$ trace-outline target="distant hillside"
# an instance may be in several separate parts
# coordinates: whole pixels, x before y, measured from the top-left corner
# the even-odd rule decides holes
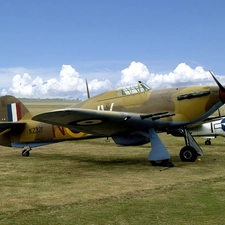
[[[19,98],[19,99],[28,109],[32,114],[36,114],[48,111],[50,111],[65,108],[70,107],[75,104],[81,101],[82,100],[76,99],[72,100],[66,99],[43,99],[37,98],[39,99],[29,98]]]
[[[65,103],[72,104],[77,103],[81,101],[80,99],[60,99],[62,98],[48,99],[50,98],[45,99],[37,98],[38,99],[32,98],[18,98],[21,102],[26,103],[41,103],[48,104],[46,103],[55,104],[64,102]]]

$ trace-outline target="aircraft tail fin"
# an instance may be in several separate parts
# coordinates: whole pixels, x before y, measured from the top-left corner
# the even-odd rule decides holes
[[[23,103],[18,99],[13,96],[8,95],[0,97],[0,122],[16,122],[25,119],[31,119],[32,117],[31,113],[29,111]]]

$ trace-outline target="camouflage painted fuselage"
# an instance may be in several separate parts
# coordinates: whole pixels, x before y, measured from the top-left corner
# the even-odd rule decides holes
[[[31,120],[32,116],[26,107],[19,100],[12,96],[4,96],[0,98],[0,145],[11,147],[15,147],[22,148],[25,146],[36,147],[61,141],[72,140],[88,136],[82,132],[72,132],[69,128],[65,128],[60,126],[56,126],[44,123]]]
[[[152,114],[162,112],[167,112],[175,115],[160,119],[163,121],[173,122],[173,125],[178,124],[176,125],[194,123],[206,118],[214,112],[223,104],[223,99],[221,102],[221,94],[217,86],[192,86],[190,87],[182,87],[172,88],[161,90],[152,90],[148,89],[141,92],[135,93],[123,94],[124,92],[120,90],[115,90],[109,91],[77,104],[73,106],[74,108],[95,109],[110,111],[129,112],[141,114]]]

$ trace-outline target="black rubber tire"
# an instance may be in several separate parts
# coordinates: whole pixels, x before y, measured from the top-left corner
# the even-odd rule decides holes
[[[210,140],[206,140],[205,143],[205,145],[211,145],[211,141]]]
[[[181,161],[186,162],[195,162],[197,158],[198,155],[196,151],[193,147],[189,146],[186,146],[182,148],[180,152],[180,157]]]

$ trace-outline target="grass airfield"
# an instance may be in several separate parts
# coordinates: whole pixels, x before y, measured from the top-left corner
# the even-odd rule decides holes
[[[149,144],[132,147],[118,147],[111,139],[108,143],[104,138],[80,141],[62,142],[33,149],[30,153],[30,157],[21,157],[21,149],[1,147],[0,174],[0,191],[1,195],[0,208],[0,224],[95,224],[99,225],[112,224],[128,225],[133,224],[205,224],[225,224],[225,194],[224,190],[225,182],[225,147],[224,138],[220,137],[213,139],[211,146],[206,146],[203,138],[195,138],[204,151],[204,156],[200,157],[201,161],[194,163],[182,163],[179,158],[179,151],[184,145],[183,138],[160,134],[163,141],[169,150],[174,167],[167,169],[160,167],[152,167],[146,158],[151,148]],[[53,109],[67,107],[66,103],[60,107],[60,103],[44,105],[33,103],[26,104],[33,114]]]

